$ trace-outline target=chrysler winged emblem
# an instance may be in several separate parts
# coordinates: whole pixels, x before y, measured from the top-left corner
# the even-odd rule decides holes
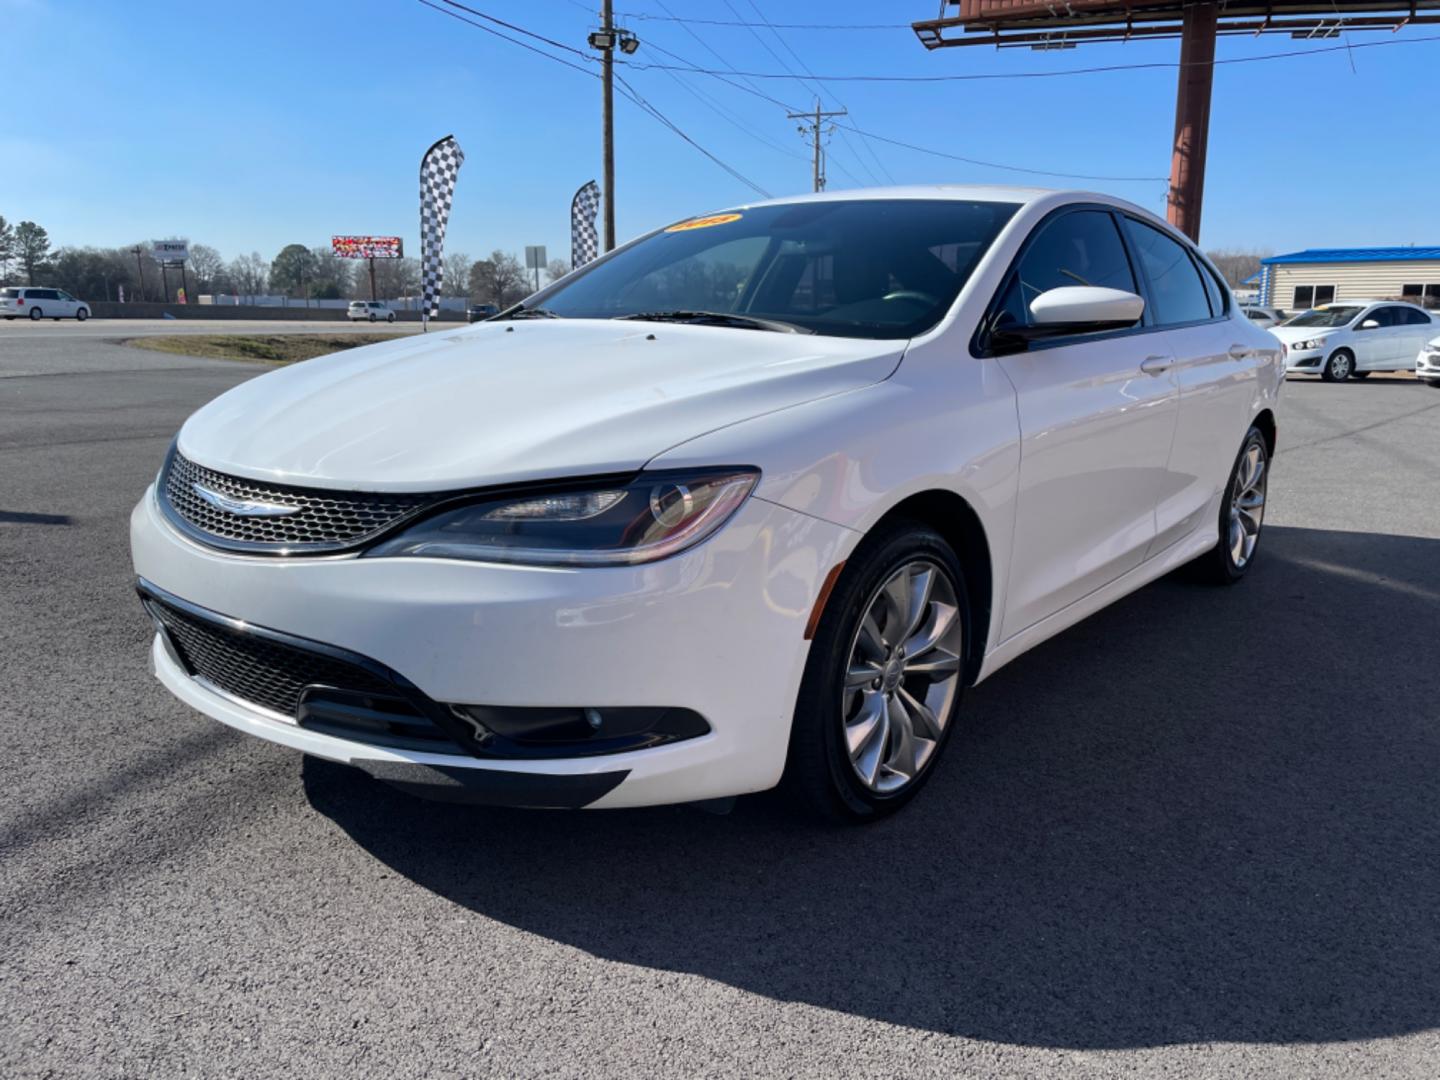
[[[299,506],[253,500],[237,499],[215,491],[197,482],[192,484],[192,488],[197,495],[210,504],[230,514],[248,517],[277,517],[293,514],[301,510]]]

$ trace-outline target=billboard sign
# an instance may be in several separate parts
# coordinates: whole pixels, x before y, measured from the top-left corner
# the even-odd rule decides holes
[[[152,253],[156,262],[169,264],[182,263],[188,260],[188,246],[186,242],[178,241],[156,241],[153,245]]]
[[[396,236],[342,235],[332,236],[332,252],[336,257],[367,259],[377,258],[384,259],[399,258],[403,257],[403,238]]]

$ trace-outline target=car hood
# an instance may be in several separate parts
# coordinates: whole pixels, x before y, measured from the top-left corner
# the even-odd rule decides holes
[[[1294,327],[1277,325],[1269,328],[1269,332],[1288,345],[1298,341],[1328,336],[1345,331],[1347,327]]]
[[[491,322],[349,350],[270,372],[232,389],[196,412],[182,427],[178,444],[182,454],[209,468],[257,479],[301,485],[377,491],[441,490],[583,474],[631,471],[677,443],[745,419],[885,380],[897,366],[906,343],[649,322],[565,319]]]

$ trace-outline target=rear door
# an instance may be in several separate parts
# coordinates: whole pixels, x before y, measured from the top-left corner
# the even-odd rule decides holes
[[[1138,567],[1154,535],[1156,499],[1174,432],[1178,396],[1164,334],[1146,332],[1143,323],[1132,330],[1085,334],[1031,344],[1026,351],[997,358],[1016,391],[1021,435],[1020,481],[1003,634],[1010,637]],[[1030,304],[1040,293],[1059,286],[1090,285],[1141,291],[1113,213],[1104,207],[1065,210],[1038,226],[1002,288],[991,325],[1031,321]]]
[[[1421,350],[1440,330],[1430,315],[1418,308],[1404,307],[1407,334],[1403,350],[1397,358],[1395,370],[1409,370],[1413,368],[1418,354]]]
[[[1150,311],[1156,325],[1161,328],[1173,354],[1179,401],[1175,437],[1160,484],[1156,515],[1156,535],[1148,555],[1155,555],[1196,532],[1218,509],[1215,499],[1228,480],[1233,462],[1248,427],[1262,355],[1249,344],[1251,328],[1230,318],[1231,295],[1192,248],[1168,232],[1128,216],[1124,219],[1126,235],[1147,283]]]

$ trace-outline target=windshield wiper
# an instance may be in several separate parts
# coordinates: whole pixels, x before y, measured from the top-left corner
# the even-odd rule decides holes
[[[548,319],[563,318],[556,313],[540,307],[527,308],[522,305],[518,305],[494,317],[494,318],[501,319],[544,318]]]
[[[692,310],[670,310],[636,313],[615,317],[622,320],[674,322],[703,325],[716,325],[788,333],[813,333],[813,331],[791,323],[729,313]]]

